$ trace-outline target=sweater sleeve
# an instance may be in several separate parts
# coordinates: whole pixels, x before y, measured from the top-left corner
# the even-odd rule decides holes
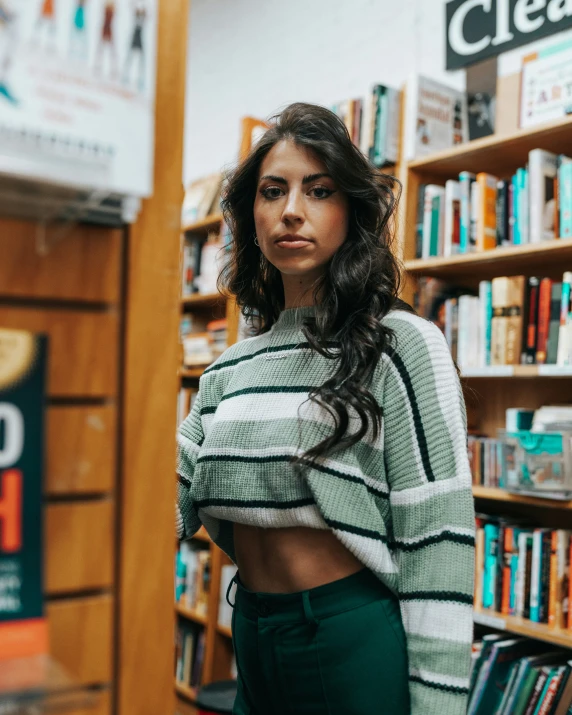
[[[474,542],[474,507],[466,442],[466,412],[460,384],[445,338],[436,326],[416,316],[403,313],[391,323],[397,338],[397,351],[388,359],[384,387],[384,458],[389,487],[394,546],[398,567],[398,588],[403,622],[407,638],[411,703],[411,715],[466,715],[473,629]]]
[[[204,437],[201,416],[201,396],[199,392],[190,413],[180,425],[177,434],[177,475],[178,481],[176,515],[176,521],[177,537],[181,540],[190,538],[199,530],[201,523],[190,496],[190,489],[200,447],[203,443]]]

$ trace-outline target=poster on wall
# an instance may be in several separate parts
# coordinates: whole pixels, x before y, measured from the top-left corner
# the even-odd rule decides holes
[[[0,173],[57,184],[139,197],[152,193],[157,26],[157,0],[0,0]]]
[[[0,328],[0,668],[2,659],[27,657],[47,652],[48,646],[47,625],[43,611],[42,570],[43,551],[42,542],[42,489],[46,356],[46,338],[24,331]]]

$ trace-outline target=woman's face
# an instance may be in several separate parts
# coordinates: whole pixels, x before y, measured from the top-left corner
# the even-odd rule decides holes
[[[339,189],[323,163],[312,152],[289,141],[283,140],[276,144],[265,157],[260,167],[256,199],[254,205],[254,214],[256,233],[261,250],[265,256],[283,275],[313,280],[321,275],[328,262],[345,240],[348,228],[348,199]]]

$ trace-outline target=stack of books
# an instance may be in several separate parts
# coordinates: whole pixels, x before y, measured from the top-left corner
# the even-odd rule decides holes
[[[492,250],[501,246],[516,246],[572,237],[572,158],[538,149],[530,152],[527,166],[516,171],[514,175],[501,178],[484,172],[476,174],[464,171],[459,174],[458,180],[448,180],[444,186],[434,184],[421,184],[418,192],[416,235],[416,258],[429,258]]]

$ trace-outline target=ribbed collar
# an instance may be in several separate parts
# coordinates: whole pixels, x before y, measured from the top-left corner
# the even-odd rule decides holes
[[[281,312],[278,317],[272,328],[274,332],[285,330],[290,330],[301,327],[305,318],[315,316],[315,306],[302,306],[302,307],[286,309]]]

